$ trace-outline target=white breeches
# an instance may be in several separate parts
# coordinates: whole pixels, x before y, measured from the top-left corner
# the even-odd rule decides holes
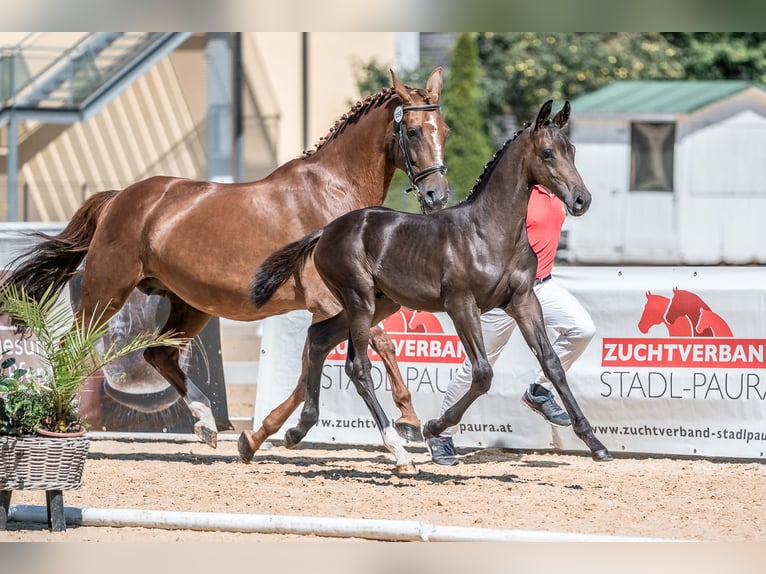
[[[595,326],[590,315],[570,292],[556,284],[556,280],[553,278],[533,288],[540,303],[546,327],[555,330],[558,334],[552,345],[565,371],[580,357],[595,334]],[[516,322],[503,309],[493,309],[481,316],[482,333],[488,359],[493,366],[516,328]],[[459,400],[469,389],[471,384],[471,365],[467,357],[447,387],[441,409],[442,414]],[[552,391],[552,385],[540,369],[534,381]],[[442,433],[449,435],[454,434],[458,427],[450,427]]]

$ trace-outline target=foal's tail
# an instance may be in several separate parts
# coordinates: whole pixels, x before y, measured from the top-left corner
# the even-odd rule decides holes
[[[40,232],[35,232],[28,234],[41,240],[33,248],[10,262],[10,272],[2,281],[2,285],[14,285],[19,292],[23,290],[32,300],[38,300],[49,287],[53,295],[58,293],[75,274],[86,255],[103,209],[118,192],[114,191],[104,191],[92,196],[79,208],[63,231],[59,235],[53,236]]]
[[[322,228],[305,236],[301,239],[286,246],[276,251],[263,261],[256,271],[250,297],[256,308],[265,305],[274,294],[292,275],[301,272],[309,256],[314,250],[323,232]]]

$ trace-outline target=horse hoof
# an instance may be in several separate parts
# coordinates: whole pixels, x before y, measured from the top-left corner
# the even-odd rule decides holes
[[[395,471],[397,475],[402,476],[413,476],[418,475],[419,471],[412,461],[406,464],[396,465]]]
[[[251,444],[248,436],[246,433],[249,431],[243,431],[240,435],[238,442],[238,449],[240,460],[244,463],[249,463],[252,459],[256,450]],[[251,430],[249,434],[253,434]]]
[[[594,461],[601,462],[612,461],[613,459],[608,450],[606,448],[597,450],[592,453],[592,457]]]
[[[284,439],[284,446],[290,449],[294,449],[298,448],[300,442],[303,437],[302,436],[299,431],[293,428],[286,431]]]
[[[197,437],[203,442],[212,448],[217,448],[217,430],[212,429],[199,422],[194,425],[194,432]]]
[[[394,426],[399,436],[410,442],[419,442],[424,440],[423,435],[419,427],[409,423],[399,422],[395,422]]]
[[[426,440],[434,437],[435,435],[431,432],[429,428],[429,424],[435,421],[428,421],[427,423],[423,425],[422,434],[424,438],[423,440]]]

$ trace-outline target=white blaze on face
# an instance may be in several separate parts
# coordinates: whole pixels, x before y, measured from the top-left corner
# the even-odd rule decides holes
[[[443,150],[441,145],[438,140],[438,128],[437,123],[435,119],[432,114],[428,121],[428,122],[433,128],[432,133],[432,137],[434,145],[435,153],[435,163],[439,165],[444,165],[443,156]]]

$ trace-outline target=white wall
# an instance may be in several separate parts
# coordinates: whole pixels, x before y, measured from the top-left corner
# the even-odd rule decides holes
[[[594,197],[592,207],[584,217],[569,221],[569,253],[572,262],[591,264],[639,263],[646,264],[745,264],[766,262],[766,242],[760,241],[763,214],[766,210],[766,163],[763,159],[766,141],[766,96],[757,89],[711,106],[691,116],[678,115],[677,120],[673,193],[629,191],[630,159],[630,120],[626,118],[573,118],[572,141],[577,146],[576,165]]]

